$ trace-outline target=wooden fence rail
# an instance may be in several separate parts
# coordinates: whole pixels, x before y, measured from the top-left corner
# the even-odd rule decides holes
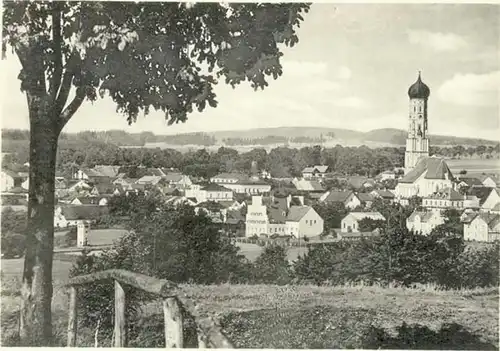
[[[194,317],[197,327],[199,348],[234,348],[232,344],[222,332],[220,327],[214,319],[201,316],[195,303],[180,293],[176,284],[166,280],[158,279],[141,274],[124,270],[114,269],[73,277],[66,285],[70,290],[67,342],[68,347],[76,347],[78,321],[77,314],[77,300],[78,287],[100,281],[114,281],[114,289],[115,293],[114,300],[115,307],[114,312],[114,347],[127,347],[126,322],[126,295],[123,286],[127,285],[155,295],[163,300],[163,308],[165,335],[165,348],[183,348],[183,316],[182,311],[183,307]]]

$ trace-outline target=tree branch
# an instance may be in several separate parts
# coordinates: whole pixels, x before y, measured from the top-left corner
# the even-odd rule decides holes
[[[74,67],[73,67],[77,57],[75,53],[73,52],[68,60],[66,64],[66,70],[63,76],[62,81],[57,97],[54,102],[55,104],[55,114],[58,115],[61,113],[67,101],[71,87],[73,79],[74,73]]]
[[[78,87],[76,93],[76,95],[69,105],[62,111],[60,116],[59,123],[59,131],[61,131],[74,114],[82,104],[85,99],[86,95],[84,87]]]
[[[52,22],[53,42],[54,66],[54,70],[52,78],[50,83],[49,92],[51,99],[54,103],[57,96],[57,93],[61,85],[61,80],[63,71],[62,60],[62,51],[61,46],[62,42],[61,27],[61,11],[60,4],[56,2],[53,4],[52,11]]]

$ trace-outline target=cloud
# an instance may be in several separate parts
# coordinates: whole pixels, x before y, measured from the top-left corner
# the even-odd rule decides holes
[[[447,33],[433,32],[422,30],[411,30],[407,32],[410,43],[419,45],[424,46],[436,51],[455,51],[467,46],[467,42],[460,36],[453,33]]]
[[[450,79],[444,82],[439,88],[437,92],[439,98],[443,101],[459,105],[474,106],[495,106],[499,105],[499,97],[500,99],[498,82],[500,82],[500,71],[495,71],[485,74],[456,74]]]
[[[305,76],[315,75],[319,75],[324,74],[327,70],[327,64],[324,62],[300,61],[282,60],[281,64],[282,64],[284,75]]]
[[[348,97],[343,97],[335,99],[332,100],[332,104],[336,106],[343,107],[347,107],[351,108],[362,109],[368,107],[368,103],[364,100],[358,97],[354,96],[350,96]]]
[[[351,70],[348,67],[344,66],[340,66],[338,69],[337,75],[339,79],[346,80],[350,79],[352,74]]]

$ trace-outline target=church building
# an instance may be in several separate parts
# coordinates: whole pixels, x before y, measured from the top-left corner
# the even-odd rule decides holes
[[[408,136],[406,141],[406,145],[404,169],[405,173],[402,179],[400,179],[395,190],[396,197],[403,199],[415,196],[423,197],[428,196],[443,189],[454,187],[453,176],[444,159],[429,156],[428,121],[428,102],[430,94],[430,88],[423,82],[419,73],[417,81],[408,89],[408,94],[410,102],[409,107],[409,115]]]

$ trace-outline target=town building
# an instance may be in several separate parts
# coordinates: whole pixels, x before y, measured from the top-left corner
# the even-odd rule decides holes
[[[265,181],[261,179],[259,179],[258,175],[251,177],[244,174],[238,173],[222,173],[212,178],[211,177],[211,182],[221,185],[233,191],[238,194],[246,194],[251,195],[266,194],[271,191],[271,185]]]
[[[382,190],[376,189],[378,190],[373,190],[370,194],[375,198],[379,198],[386,201],[393,202],[395,198],[395,197],[394,193],[388,190]]]
[[[496,205],[500,203],[500,190],[496,188],[488,188],[489,190],[489,194],[481,205],[480,211],[485,212],[490,212]]]
[[[341,232],[360,232],[359,226],[359,222],[364,219],[367,218],[374,220],[378,220],[385,221],[385,217],[379,212],[351,212],[341,220]]]
[[[444,188],[444,189],[422,198],[422,207],[427,209],[438,210],[443,210],[449,208],[454,208],[460,210],[468,208],[473,209],[477,209],[480,207],[479,203],[479,199],[475,196],[471,195],[461,194],[455,190],[451,188]]]
[[[408,199],[415,196],[424,197],[428,196],[445,188],[454,188],[454,178],[444,159],[429,157],[428,120],[428,99],[430,95],[430,90],[428,86],[422,82],[420,72],[417,81],[408,89],[408,95],[410,100],[409,109],[409,115],[408,136],[406,142],[405,161],[405,175],[399,181],[395,190],[396,197],[399,199]]]
[[[54,226],[57,228],[65,228],[73,226],[77,226],[80,221],[96,222],[100,218],[108,214],[109,210],[107,206],[91,205],[63,205],[61,206],[57,206],[54,213]]]
[[[296,188],[296,189],[300,191],[313,192],[320,192],[324,191],[324,189],[322,185],[316,180],[307,179],[303,178],[300,179],[294,178],[292,182],[292,183]]]
[[[345,207],[350,209],[354,209],[361,205],[361,201],[355,194],[353,191],[327,191],[319,200],[320,202],[329,203],[342,203]]]
[[[452,174],[446,163],[443,159],[432,157],[420,159],[420,160],[416,166],[409,171],[398,183],[395,190],[395,194],[397,198],[407,199],[416,196],[423,197],[427,197],[446,188],[454,188],[454,179]]]
[[[428,86],[422,82],[420,73],[419,71],[418,80],[408,89],[408,95],[410,100],[409,113],[408,137],[406,142],[405,161],[405,174],[408,173],[416,167],[420,159],[429,157],[429,141],[427,136],[428,130],[428,99],[430,95],[430,90]]]
[[[25,179],[16,172],[6,169],[2,169],[1,172],[1,183],[0,188],[2,192],[5,192],[17,187],[22,187],[22,185]]]
[[[195,198],[197,203],[201,203],[207,201],[229,201],[233,200],[233,191],[226,187],[215,183],[211,183],[203,187],[202,185],[196,184],[191,185],[191,187],[185,191],[185,196],[188,198]]]
[[[406,225],[408,230],[425,235],[430,234],[433,229],[439,225],[444,223],[444,218],[440,211],[430,211],[432,210],[424,211],[419,211],[415,210],[406,220]]]
[[[317,177],[320,178],[324,178],[329,171],[329,167],[325,165],[314,165],[316,166],[308,167],[304,168],[302,172],[302,177],[305,179],[309,179]]]
[[[264,235],[268,236],[276,234],[284,236],[289,235],[298,238],[310,237],[317,236],[323,233],[324,227],[324,221],[312,207],[301,205],[291,205],[291,201],[289,197],[277,199],[270,204],[265,204],[262,200],[262,196],[252,196],[252,202],[248,204],[245,225],[246,223],[245,234],[247,237]]]
[[[492,213],[476,213],[467,217],[464,221],[464,239],[470,241],[488,242],[492,242],[500,240],[500,214]]]

